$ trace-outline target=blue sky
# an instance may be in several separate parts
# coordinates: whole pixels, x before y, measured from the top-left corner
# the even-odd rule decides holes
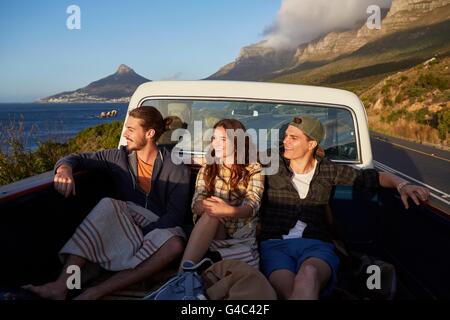
[[[65,0],[0,0],[0,102],[25,102],[63,91],[76,89],[114,72],[119,65],[125,63],[147,79],[158,80],[176,77],[180,79],[199,79],[209,76],[225,64],[235,60],[241,47],[263,40],[262,31],[274,22],[282,0],[151,0],[145,1]],[[65,22],[69,16],[66,12],[67,7],[74,4],[81,8],[81,30],[68,30]]]

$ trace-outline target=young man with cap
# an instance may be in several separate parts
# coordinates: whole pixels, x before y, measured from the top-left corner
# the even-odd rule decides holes
[[[409,197],[417,204],[428,199],[429,193],[427,189],[411,184],[393,175],[371,169],[359,170],[349,166],[336,164],[326,159],[319,145],[325,134],[322,124],[314,118],[303,116],[293,119],[286,130],[283,142],[283,149],[280,154],[279,168],[276,174],[266,176],[265,190],[260,215],[262,226],[260,236],[261,269],[275,289],[280,299],[315,299],[330,293],[335,282],[339,261],[326,224],[326,208],[330,200],[332,189],[335,185],[353,185],[355,189],[364,192],[374,192],[380,187],[397,188],[407,209]]]

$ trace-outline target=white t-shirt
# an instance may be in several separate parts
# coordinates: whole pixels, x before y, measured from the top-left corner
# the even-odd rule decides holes
[[[307,196],[309,189],[310,183],[314,175],[316,169],[317,161],[314,161],[314,168],[308,172],[304,174],[300,174],[294,173],[292,180],[293,184],[295,188],[299,194],[300,198],[303,199]],[[301,238],[303,234],[304,229],[306,228],[307,224],[299,220],[293,228],[292,228],[287,235],[283,235],[282,238],[285,239]]]

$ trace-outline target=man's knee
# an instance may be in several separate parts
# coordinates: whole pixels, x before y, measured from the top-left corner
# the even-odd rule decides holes
[[[180,237],[176,236],[175,236],[168,240],[164,246],[166,251],[172,255],[177,256],[181,255],[183,253],[185,246],[184,242]]]
[[[103,198],[98,202],[98,206],[107,206],[112,205],[113,199],[109,197],[105,197]]]
[[[316,266],[312,265],[306,265],[300,269],[300,272],[296,275],[295,280],[297,282],[314,282],[318,281],[319,273],[319,272]]]

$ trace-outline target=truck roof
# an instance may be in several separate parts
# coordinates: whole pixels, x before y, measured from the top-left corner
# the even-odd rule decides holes
[[[324,87],[289,84],[259,82],[239,81],[194,80],[196,81],[153,81],[141,84],[136,90],[130,100],[128,111],[140,106],[147,99],[215,100],[259,101],[288,104],[312,104],[325,105],[332,107],[350,109],[354,117],[360,154],[360,163],[355,165],[362,168],[373,167],[373,162],[366,111],[362,103],[356,94],[343,90]],[[120,144],[125,144],[123,138]]]
[[[322,103],[352,106],[355,110],[363,107],[358,97],[353,93],[348,91],[332,88],[313,86],[261,82],[233,81],[196,80],[198,81],[154,81],[141,84],[136,90],[132,97],[130,104],[134,106],[142,100],[150,96],[170,96],[197,97],[247,99],[275,100],[284,101]]]

